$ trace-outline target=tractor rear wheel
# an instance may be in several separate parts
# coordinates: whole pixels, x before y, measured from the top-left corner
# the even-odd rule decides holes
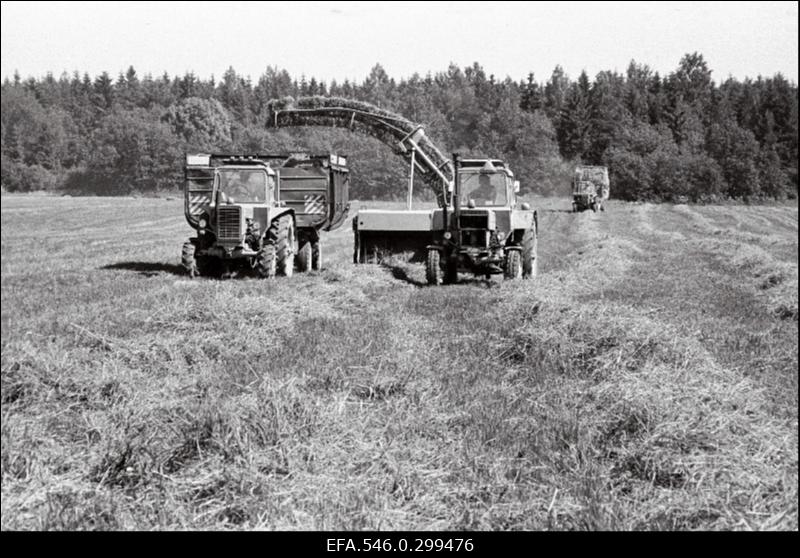
[[[440,285],[443,281],[443,271],[441,265],[441,255],[439,250],[434,249],[430,249],[427,251],[426,266],[426,278],[428,283],[432,285]]]
[[[318,238],[317,240],[311,243],[311,265],[312,269],[318,271],[322,270],[322,259],[321,242]]]
[[[520,251],[516,250],[510,250],[506,252],[504,271],[504,275],[505,279],[518,279],[522,277],[523,273],[522,259]]]
[[[296,261],[299,272],[309,272],[312,268],[312,243],[308,241],[303,242],[296,255],[295,261]]]
[[[522,241],[522,274],[523,278],[532,278],[538,276],[538,231],[534,228],[526,231]]]
[[[270,237],[268,243],[274,245],[277,263],[277,269],[280,274],[288,277],[292,276],[294,268],[295,244],[295,232],[293,218],[289,215],[285,215],[272,222],[269,232]]]
[[[189,276],[193,278],[199,275],[199,272],[195,255],[195,247],[193,243],[188,241],[183,244],[182,251],[182,266],[187,272]]]

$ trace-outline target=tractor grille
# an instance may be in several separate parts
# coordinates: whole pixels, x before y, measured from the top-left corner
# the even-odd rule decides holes
[[[462,213],[460,220],[460,225],[462,229],[468,229],[487,230],[488,228],[489,217],[486,213],[474,215],[464,214]]]
[[[218,208],[217,213],[217,234],[219,240],[234,240],[238,241],[241,239],[240,220],[240,207],[229,207],[223,206]]]
[[[487,248],[489,245],[489,231],[462,230],[461,235],[461,240],[462,246],[465,246],[481,248]]]

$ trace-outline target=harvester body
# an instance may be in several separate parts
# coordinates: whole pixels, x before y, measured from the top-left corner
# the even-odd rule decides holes
[[[191,275],[217,275],[249,268],[254,269],[262,276],[271,277],[277,274],[291,275],[295,266],[295,255],[302,271],[321,267],[319,231],[334,229],[341,225],[349,209],[348,194],[348,172],[345,159],[336,155],[248,155],[201,154],[186,156],[184,198],[186,220],[198,233],[184,245],[182,263]]]
[[[572,206],[573,212],[583,211],[589,209],[596,211],[599,209],[604,211],[603,202],[608,199],[610,191],[610,185],[607,167],[600,166],[578,165],[573,175],[572,186],[573,201]]]

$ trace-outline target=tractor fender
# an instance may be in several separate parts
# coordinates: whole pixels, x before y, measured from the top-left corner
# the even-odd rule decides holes
[[[261,226],[258,232],[261,242],[265,240],[272,223],[278,219],[286,215],[290,215],[296,229],[295,211],[290,208],[279,207],[277,208],[271,208],[265,222],[261,221]]]
[[[440,245],[432,244],[433,245],[428,245],[426,246],[426,250],[436,250],[440,252],[444,252],[444,247]]]

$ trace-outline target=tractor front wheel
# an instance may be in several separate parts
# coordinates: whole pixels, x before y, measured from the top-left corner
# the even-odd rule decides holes
[[[454,284],[458,282],[458,259],[449,259],[445,265],[445,271],[443,281],[444,284]]]
[[[288,277],[292,276],[294,268],[295,246],[295,234],[294,223],[291,215],[285,215],[272,222],[269,232],[270,237],[268,243],[274,245],[277,263],[277,269],[280,274]]]
[[[443,281],[443,271],[441,265],[441,255],[439,250],[433,249],[429,249],[427,253],[426,264],[426,278],[428,283],[432,285],[440,285]]]
[[[265,243],[258,252],[255,259],[255,268],[260,277],[271,279],[275,277],[277,268],[277,262],[275,246],[269,243]]]
[[[510,250],[506,252],[504,275],[505,279],[519,279],[523,274],[522,259],[520,251],[516,250]]]
[[[199,275],[199,272],[195,255],[195,245],[190,241],[188,241],[183,244],[182,251],[182,267],[185,269],[189,276],[193,278]]]

